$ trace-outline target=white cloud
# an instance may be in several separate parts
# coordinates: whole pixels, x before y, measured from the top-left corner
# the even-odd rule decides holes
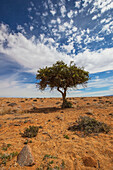
[[[103,50],[90,52],[89,50],[84,51],[83,53],[79,53],[78,55],[74,57],[75,63],[77,63],[77,65],[82,66],[84,66],[86,70],[87,70],[91,73],[101,72],[103,71],[112,70],[113,68],[113,48],[108,48],[110,49],[105,49]]]
[[[113,4],[112,0],[95,0],[94,5],[94,10],[99,9],[101,10],[101,13],[103,13],[107,11],[108,10],[113,8]]]
[[[77,27],[74,26],[72,29],[73,32],[76,32],[77,31]]]
[[[101,31],[101,32],[105,32],[106,31],[108,33],[112,33],[113,31],[113,21],[112,21],[109,23],[104,25]]]
[[[60,0],[58,4],[60,6],[66,5],[65,4],[65,0]]]
[[[41,14],[46,17],[47,15],[48,17],[48,12],[45,12]]]
[[[103,23],[106,22],[106,19],[103,19],[99,22]]]
[[[102,37],[96,36],[95,41],[98,41],[96,42],[104,40],[104,37]]]
[[[17,30],[22,30],[24,28],[20,25],[17,25]]]
[[[74,22],[71,18],[70,23],[71,26]]]
[[[90,31],[89,28],[87,28],[87,32],[89,35]]]
[[[89,43],[97,41],[97,42],[100,41],[104,40],[104,37],[100,37],[95,35],[96,36],[89,37],[89,35],[86,35],[86,37],[84,41],[84,44],[88,45],[87,44]]]
[[[62,60],[67,63],[68,63],[72,60],[74,60],[77,65],[82,67],[83,66],[91,73],[99,72],[113,69],[113,48],[105,49],[103,50],[90,52],[89,50],[84,51],[83,53],[79,53],[79,54],[75,56],[71,55],[67,55],[66,53],[58,52],[56,48],[57,48],[59,44],[57,43],[55,48],[51,45],[56,43],[55,42],[52,38],[45,38],[43,34],[41,40],[42,41],[37,40],[34,35],[31,39],[27,39],[22,33],[9,33],[8,28],[6,25],[1,24],[0,31],[0,41],[1,39],[0,48],[0,52],[4,54],[8,55],[8,57],[12,59],[26,68],[27,68],[32,72],[36,73],[36,70],[47,65],[50,65],[54,63],[58,60]],[[66,45],[67,52],[74,50],[73,43],[76,41],[72,39],[74,37],[70,37],[70,43],[67,47]],[[76,37],[79,44],[81,41],[81,36],[79,35],[77,36]],[[8,43],[8,48],[4,48],[4,43],[6,39]],[[96,39],[97,41],[102,37],[95,37],[95,41]],[[45,41],[49,41],[47,45],[43,45]],[[67,32],[70,33],[72,32]]]
[[[71,49],[72,51],[74,49],[73,44],[73,42],[72,42],[68,45],[63,45],[63,48],[68,52],[66,53],[71,53]]]
[[[30,26],[30,31],[31,31],[35,28],[33,26]]]
[[[2,41],[0,45],[0,52],[5,54],[7,55],[15,61],[20,64],[26,68],[29,68],[29,72],[31,69],[31,71],[36,73],[36,70],[40,67],[42,67],[46,65],[50,65],[50,64],[55,62],[58,60],[65,60],[63,61],[68,62],[72,59],[70,57],[63,53],[61,53],[57,52],[56,48],[51,46],[52,47],[48,47],[48,45],[44,45],[43,43],[37,42],[34,36],[32,37],[34,38],[28,39],[23,35],[21,33],[13,34],[8,34],[7,29],[7,27],[4,27],[2,24],[2,28],[0,30],[0,36]],[[5,48],[4,49],[3,44],[6,39],[7,39],[8,44],[8,48]],[[52,40],[50,39],[47,40],[51,43],[52,43]]]
[[[80,8],[81,1],[76,1],[75,3],[75,7],[78,8]]]
[[[108,10],[113,9],[113,2],[108,1],[111,3],[105,5],[104,8],[102,8],[101,12],[103,13]]]
[[[92,17],[92,21],[93,20],[97,19],[98,16],[96,15]]]
[[[33,8],[34,4],[34,3],[31,1],[30,3]]]
[[[29,6],[28,11],[31,12],[32,10],[31,6],[30,8]]]
[[[21,32],[22,33],[26,34],[26,32],[24,28],[25,27],[20,26],[22,25],[17,25],[17,30]]]
[[[84,0],[83,5],[81,5],[85,8],[94,0]]]
[[[52,10],[50,11],[54,17],[55,13],[56,15],[56,10]]]
[[[43,5],[45,9],[48,9],[48,6],[46,2],[43,2]]]
[[[77,11],[73,12],[75,13],[75,17],[78,13]]]
[[[51,20],[51,24],[56,24],[56,20]]]
[[[64,5],[62,6],[61,7],[61,11],[62,17],[65,17],[66,13],[66,9]]]
[[[62,25],[59,25],[59,30],[60,32],[64,32],[66,30],[66,26]]]
[[[73,14],[73,11],[71,9],[70,12],[67,13],[68,18],[72,18]]]
[[[57,19],[58,24],[61,24],[61,20],[62,19],[58,18]]]
[[[53,4],[51,0],[48,0],[48,2],[50,9],[53,9]]]
[[[81,35],[79,35],[76,37],[77,43],[79,43],[80,44],[82,39]]]

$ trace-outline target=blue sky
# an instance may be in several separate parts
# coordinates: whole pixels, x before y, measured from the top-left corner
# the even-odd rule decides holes
[[[68,89],[68,96],[72,97],[85,96],[94,96],[113,95],[113,0],[15,0],[0,0],[0,96],[3,97],[60,97],[60,94],[55,90],[51,92],[47,88],[42,94],[36,87],[36,82],[35,77],[38,69],[46,66],[50,66],[58,60],[62,60],[68,64],[73,60],[77,66],[84,67],[90,74],[91,79],[88,83],[86,88],[79,86],[78,89]]]

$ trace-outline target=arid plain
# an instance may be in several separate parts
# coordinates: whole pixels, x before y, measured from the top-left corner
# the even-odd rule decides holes
[[[49,169],[80,170],[91,170],[95,169],[106,170],[113,170],[113,96],[109,96],[105,97],[82,97],[68,98],[68,101],[72,102],[74,108],[61,109],[62,99],[60,98],[0,98],[0,165],[0,170],[34,170]],[[90,135],[84,135],[84,133],[77,131],[70,131],[67,129],[77,121],[80,116],[87,116],[93,118],[110,126],[110,131],[107,133],[93,133]],[[9,154],[18,152],[19,153],[26,144],[30,146],[35,161],[34,165],[29,167],[27,166],[21,167],[17,162],[17,158],[16,154],[10,158],[4,158],[3,155],[7,155]],[[21,133],[23,133],[25,129],[30,126],[38,126],[39,130],[37,136],[32,138],[22,137]]]

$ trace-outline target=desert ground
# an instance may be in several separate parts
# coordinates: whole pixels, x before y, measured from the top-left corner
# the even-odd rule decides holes
[[[107,96],[105,97],[80,97],[68,98],[68,101],[72,102],[74,108],[61,109],[62,99],[60,98],[0,98],[0,170],[47,170],[53,169],[66,170],[91,170],[95,169],[106,170],[113,170],[113,96]],[[107,133],[94,133],[87,135],[79,131],[70,131],[67,129],[76,122],[80,116],[87,116],[93,118],[110,126],[110,131]],[[34,158],[35,164],[32,166],[25,166],[21,167],[17,162],[17,155],[22,149],[25,145],[29,145],[32,151]],[[38,126],[39,130],[36,136],[31,138],[25,137],[21,135],[29,126]],[[4,157],[12,153],[17,153],[9,159]]]

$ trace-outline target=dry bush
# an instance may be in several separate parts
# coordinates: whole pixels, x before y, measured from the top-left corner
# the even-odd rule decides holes
[[[29,126],[29,128],[26,128],[24,132],[25,133],[21,133],[22,137],[26,137],[31,138],[36,136],[38,132],[39,128],[38,126]]]
[[[85,117],[80,116],[78,120],[77,120],[75,125],[68,128],[68,130],[75,131],[80,131],[84,132],[85,135],[88,135],[92,133],[102,133],[100,132],[108,133],[110,131],[110,127],[106,124],[102,122],[100,122],[96,120],[93,118],[87,117],[89,116],[83,116]]]

